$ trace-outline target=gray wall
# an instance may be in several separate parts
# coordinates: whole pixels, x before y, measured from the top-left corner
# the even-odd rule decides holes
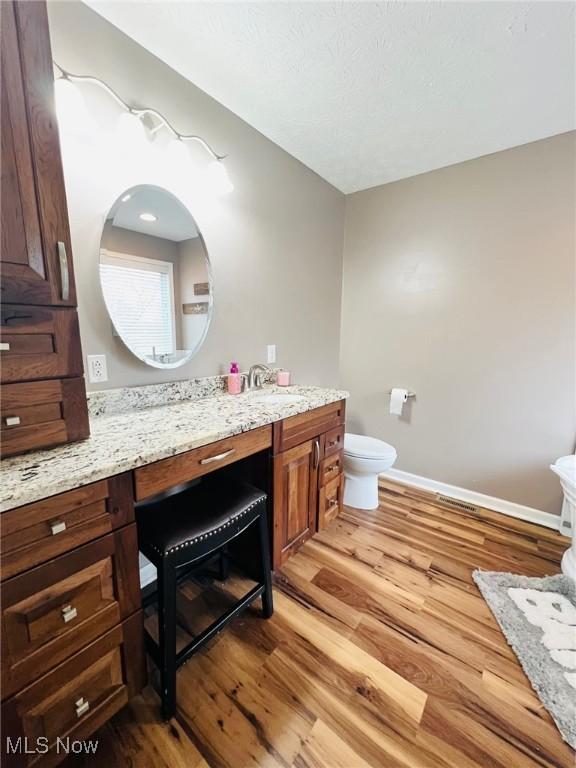
[[[347,411],[349,429],[372,434],[397,446],[397,468],[558,514],[561,501],[559,481],[547,468],[559,456],[573,452],[576,433],[574,360],[575,344],[575,245],[574,134],[566,134],[356,194],[347,197],[341,347],[341,384],[353,393]],[[386,391],[393,386],[412,388],[418,395],[401,418],[389,415]]]
[[[98,89],[83,88],[95,124],[93,137],[65,137],[63,149],[79,300],[80,322],[84,354],[106,353],[111,387],[157,382],[224,372],[233,358],[244,367],[264,358],[266,344],[277,343],[280,364],[294,371],[297,382],[336,384],[340,351],[340,383],[352,392],[348,410],[350,429],[379,436],[398,447],[398,468],[553,512],[560,507],[559,483],[546,467],[557,457],[574,450],[574,136],[564,135],[356,194],[346,198],[345,263],[342,294],[342,251],[345,198],[324,181],[80,3],[50,2],[49,9],[54,57],[69,70],[101,76],[134,105],[152,105],[167,115],[181,131],[200,133],[229,158],[226,162],[236,190],[218,202],[204,194],[200,174],[208,159],[199,147],[191,149],[195,170],[185,172],[158,147],[129,164],[124,149],[98,144],[120,113]],[[206,240],[214,276],[215,315],[204,347],[189,365],[164,372],[148,368],[132,357],[112,335],[98,282],[98,249],[105,216],[117,196],[127,187],[147,182],[168,188],[188,205]],[[419,395],[401,419],[389,415],[386,391],[393,386],[409,386]]]
[[[200,133],[220,152],[229,155],[227,166],[236,189],[220,200],[208,200],[198,179],[180,173],[177,161],[172,175],[167,158],[129,163],[125,153],[112,146],[108,155],[98,143],[119,113],[107,97],[92,86],[82,88],[96,123],[93,137],[63,137],[63,150],[79,303],[80,326],[84,354],[106,353],[110,387],[158,382],[227,371],[230,360],[238,360],[243,368],[265,358],[266,344],[277,343],[279,364],[293,371],[297,382],[328,385],[337,383],[338,369],[344,197],[338,191],[79,2],[50,2],[49,17],[54,58],[68,70],[102,77],[130,103],[158,108],[184,133]],[[175,193],[190,209],[206,241],[214,275],[214,315],[205,345],[189,365],[165,372],[143,366],[112,335],[98,282],[98,251],[104,217],[117,196],[127,187],[141,183],[158,184]],[[190,150],[199,178],[209,159],[197,145]],[[92,110],[92,102],[98,102],[99,110]]]

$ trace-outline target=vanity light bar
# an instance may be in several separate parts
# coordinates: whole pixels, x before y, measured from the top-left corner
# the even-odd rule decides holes
[[[151,115],[157,119],[159,123],[155,130],[163,126],[167,128],[178,140],[185,141],[194,141],[200,143],[211,156],[217,161],[221,161],[225,159],[227,155],[219,155],[212,148],[202,137],[195,135],[180,134],[160,112],[151,108],[147,108],[137,109],[132,107],[127,103],[107,84],[98,78],[93,76],[73,74],[64,69],[55,61],[53,61],[54,66],[58,69],[61,74],[59,79],[68,80],[72,82],[87,82],[97,85],[107,92],[120,106],[130,113],[140,118],[146,115]]]

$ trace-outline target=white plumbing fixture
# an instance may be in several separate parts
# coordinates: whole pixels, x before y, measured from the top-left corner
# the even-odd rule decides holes
[[[379,474],[391,468],[398,456],[394,447],[378,439],[361,435],[346,433],[344,441],[344,472],[345,476],[344,495],[344,504],[348,506],[363,509],[372,510],[378,508],[378,478]]]
[[[571,546],[564,554],[562,560],[562,572],[576,581],[576,466],[576,455],[569,455],[560,458],[550,467],[554,473],[559,476],[564,495],[564,500],[561,518],[561,532],[568,535],[566,523],[569,523],[572,540]]]

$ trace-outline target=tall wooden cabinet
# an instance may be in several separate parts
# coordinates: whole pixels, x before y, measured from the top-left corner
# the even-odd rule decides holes
[[[344,477],[343,472],[343,449],[344,435],[345,401],[341,401],[274,423],[274,504],[273,567],[278,569],[306,540],[336,517],[341,509]]]
[[[45,2],[32,1],[0,3],[1,65],[1,220],[0,284],[2,304],[0,329],[1,383],[1,425],[2,451],[4,456],[88,437],[89,432],[69,227],[57,122],[54,107],[53,67]]]

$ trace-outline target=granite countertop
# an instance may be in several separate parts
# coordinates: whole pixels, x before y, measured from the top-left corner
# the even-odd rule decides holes
[[[266,386],[263,390],[234,396],[223,394],[91,418],[91,435],[87,440],[3,460],[0,465],[0,507],[4,511],[51,496],[223,439],[349,397],[346,391],[314,387],[295,386],[289,387]],[[257,398],[262,394],[282,393],[298,395],[304,398],[298,402],[266,403]]]

